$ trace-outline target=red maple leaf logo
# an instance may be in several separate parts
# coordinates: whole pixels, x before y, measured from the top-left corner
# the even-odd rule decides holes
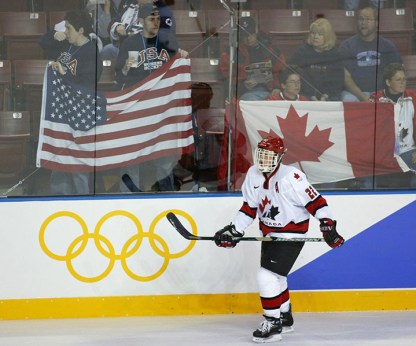
[[[329,140],[331,129],[319,130],[316,125],[308,135],[306,135],[306,128],[308,116],[308,112],[301,118],[291,104],[286,119],[276,116],[279,125],[283,136],[285,147],[287,148],[287,152],[284,157],[284,161],[286,164],[299,163],[302,161],[309,161],[320,162],[319,158],[322,154],[324,152],[331,147],[334,143]],[[262,138],[278,135],[271,128],[268,132],[262,131],[258,131]]]
[[[266,196],[265,199],[263,199],[259,206],[259,208],[262,214],[264,212],[265,208],[267,205],[268,204],[271,202]]]

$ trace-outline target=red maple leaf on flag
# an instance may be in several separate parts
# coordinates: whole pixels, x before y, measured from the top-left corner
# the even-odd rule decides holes
[[[320,162],[319,158],[325,151],[331,147],[334,143],[329,140],[331,129],[319,130],[316,125],[308,135],[306,135],[306,129],[308,117],[308,112],[301,118],[291,104],[286,119],[276,116],[287,151],[284,157],[284,163],[287,164],[299,163],[302,161],[311,161]],[[262,138],[265,138],[269,136],[277,136],[276,132],[271,128],[268,132],[262,131],[258,131]]]

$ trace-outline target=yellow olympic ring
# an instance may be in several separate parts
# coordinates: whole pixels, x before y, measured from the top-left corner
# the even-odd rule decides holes
[[[69,271],[74,277],[81,281],[90,283],[99,281],[106,277],[111,271],[115,263],[114,257],[115,252],[114,248],[109,240],[105,237],[101,235],[97,236],[105,243],[110,250],[113,255],[110,259],[109,265],[103,273],[97,276],[89,278],[81,275],[77,273],[72,264],[72,256],[68,256],[66,259],[66,263]],[[83,235],[78,237],[72,242],[68,248],[67,254],[70,254],[80,240],[84,242],[84,239],[88,239],[93,238],[95,242],[97,240],[96,235],[92,234],[88,234],[85,236]]]
[[[110,212],[103,216],[99,221],[96,226],[94,231],[94,235],[99,236],[101,227],[103,226],[104,222],[111,218],[111,217],[119,215],[120,216],[124,216],[132,220],[136,227],[139,235],[143,232],[142,226],[140,222],[136,217],[136,216],[126,211],[120,210],[115,210],[117,211]],[[102,254],[107,257],[110,254],[106,254],[106,250],[102,248],[100,243],[95,236],[94,240],[97,247]],[[132,250],[126,254],[129,258],[140,246],[141,244],[142,236]],[[115,259],[121,260],[121,255],[116,255]]]
[[[168,246],[162,237],[156,234],[152,233],[148,233],[143,237],[147,237],[153,241],[153,238],[156,238],[161,244],[166,255],[157,253],[163,257],[164,257],[164,261],[160,269],[154,274],[146,277],[144,276],[140,276],[132,272],[128,266],[126,260],[125,256],[121,261],[122,266],[125,271],[129,276],[138,281],[150,281],[155,279],[158,277],[166,270],[170,260],[169,255],[169,250]],[[123,248],[123,253],[127,250],[131,242],[134,241],[134,236],[128,240]],[[153,249],[153,244],[152,247]]]
[[[173,212],[184,217],[190,223],[193,234],[197,235],[197,229],[196,224],[192,217],[184,211],[174,209],[163,212],[156,216],[150,226],[149,232],[144,232],[141,224],[135,215],[129,212],[121,210],[116,210],[108,213],[101,218],[98,222],[93,233],[89,233],[87,224],[80,216],[75,213],[67,211],[60,211],[49,216],[41,225],[39,235],[39,242],[42,249],[46,254],[53,259],[66,262],[67,267],[72,276],[80,281],[90,283],[100,281],[110,274],[115,264],[115,260],[120,260],[122,268],[129,277],[138,281],[150,281],[155,279],[164,273],[168,266],[170,259],[175,259],[184,256],[191,251],[195,244],[195,241],[191,241],[185,249],[176,253],[170,253],[168,245],[164,239],[159,235],[155,233],[156,226],[165,216],[168,212]],[[82,234],[75,238],[69,245],[65,255],[56,254],[50,250],[45,241],[45,234],[48,227],[54,220],[63,217],[68,217],[73,219],[81,226]],[[99,233],[106,221],[115,216],[122,216],[132,221],[137,231],[138,232],[128,239],[123,246],[120,254],[116,254],[114,247],[108,238]],[[105,270],[101,274],[91,277],[87,277],[78,273],[74,267],[72,261],[82,253],[86,248],[90,239],[94,239],[94,244],[99,253],[110,260]],[[151,247],[155,253],[164,259],[160,268],[153,274],[146,276],[139,275],[133,272],[129,267],[127,263],[127,259],[134,255],[139,249],[142,243],[144,238],[148,238]]]
[[[39,241],[42,248],[48,256],[56,260],[64,261],[67,259],[67,255],[60,255],[56,254],[49,250],[45,242],[44,237],[47,226],[55,219],[59,217],[69,217],[75,219],[81,226],[84,237],[88,235],[88,228],[85,222],[81,217],[74,213],[66,211],[61,211],[63,212],[58,212],[51,215],[44,221],[40,229],[39,237]],[[84,250],[87,245],[87,237],[80,247],[73,255],[72,259],[76,257]]]
[[[183,216],[190,222],[192,230],[195,236],[197,233],[197,229],[196,224],[192,217],[188,214],[184,212],[181,210],[175,210],[171,209],[173,210],[168,210],[161,213],[157,216],[156,217],[151,224],[150,229],[150,233],[151,233],[155,230],[156,224],[170,212],[173,212],[174,214]],[[192,248],[193,248],[195,244],[195,240],[190,242],[188,246],[183,251],[179,252],[176,254],[172,254],[171,253],[170,258],[178,258],[183,256],[190,252]],[[154,244],[153,239],[150,239],[150,240],[153,250],[161,256],[164,256],[158,250],[157,246]]]

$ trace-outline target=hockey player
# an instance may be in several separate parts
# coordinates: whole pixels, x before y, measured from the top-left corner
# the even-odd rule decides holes
[[[259,142],[255,154],[255,164],[248,170],[242,189],[244,201],[242,206],[231,224],[226,226],[215,234],[214,239],[217,246],[227,248],[232,248],[236,246],[239,240],[235,238],[244,236],[244,230],[253,222],[257,214],[259,218],[259,227],[264,236],[270,236],[303,239],[308,230],[310,214],[320,221],[320,229],[327,244],[333,248],[341,246],[344,242],[344,238],[337,233],[335,221],[324,197],[322,197],[308,181],[304,173],[294,167],[285,165],[281,163],[285,150],[283,140],[278,137],[269,137]],[[261,253],[261,265],[257,274],[257,281],[265,319],[253,333],[253,342],[263,343],[281,340],[281,333],[293,331],[293,321],[287,281],[287,276],[305,244],[301,241],[277,242],[262,242]]]

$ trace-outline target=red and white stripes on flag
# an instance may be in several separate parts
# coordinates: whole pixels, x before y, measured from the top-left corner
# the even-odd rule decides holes
[[[92,129],[85,131],[74,129],[75,125],[86,121],[84,108],[78,103],[79,109],[74,105],[73,118],[81,117],[70,123],[55,121],[50,115],[48,106],[53,102],[57,102],[51,97],[46,72],[43,93],[43,100],[37,159],[37,166],[54,170],[72,172],[105,170],[165,157],[193,151],[193,137],[191,95],[190,60],[181,58],[177,55],[141,82],[121,91],[104,92],[102,97],[95,90],[91,92],[96,98],[105,97],[106,103],[105,121],[97,121]],[[69,92],[68,88],[77,93],[76,87],[67,84],[65,98]],[[73,101],[70,106],[65,103],[68,114],[72,109]],[[98,111],[91,114],[97,117]],[[62,80],[60,83],[69,83]]]
[[[270,135],[278,135],[283,138],[287,151],[283,159],[284,163],[296,166],[306,173],[311,183],[323,183],[339,181],[353,178],[398,172],[407,170],[406,166],[402,168],[394,154],[394,110],[392,104],[382,103],[363,103],[321,102],[255,101],[240,101],[237,110],[236,123],[233,127],[234,142],[233,157],[239,157],[238,162],[245,161],[252,164],[252,154],[260,140]],[[232,166],[232,181],[236,189],[240,187],[245,173],[238,170],[240,163],[236,162]],[[245,138],[246,144],[242,143],[241,138]]]

